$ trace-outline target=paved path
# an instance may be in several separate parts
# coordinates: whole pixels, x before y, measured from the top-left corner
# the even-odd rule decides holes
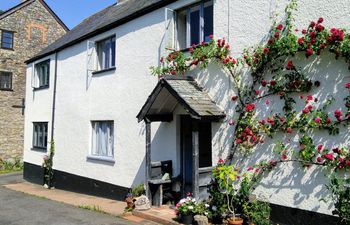
[[[43,198],[33,196],[10,190],[0,186],[0,225],[132,225],[132,223],[123,219],[113,216],[74,207],[66,204],[53,201]],[[21,174],[13,174],[15,175],[0,176],[0,184],[3,185],[9,183],[21,182]]]

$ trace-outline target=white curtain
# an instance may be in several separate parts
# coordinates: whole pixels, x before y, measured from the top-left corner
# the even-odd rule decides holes
[[[113,122],[94,122],[93,124],[92,145],[92,154],[95,155],[102,156],[113,157]]]

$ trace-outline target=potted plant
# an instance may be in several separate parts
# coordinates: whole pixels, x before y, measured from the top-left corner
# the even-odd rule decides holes
[[[235,182],[237,178],[238,171],[235,169],[234,165],[225,165],[223,161],[221,160],[220,159],[217,165],[214,169],[213,172],[213,176],[216,183],[221,193],[224,194],[226,203],[225,205],[228,212],[227,222],[232,225],[242,225],[243,223],[243,219],[239,216],[236,214],[235,207],[235,195],[237,194],[237,190],[233,187],[235,187]]]
[[[255,200],[251,202],[246,202],[243,206],[243,211],[245,216],[248,220],[249,221],[248,225],[269,225],[270,223],[270,218],[269,220],[271,210],[269,204],[270,203]]]
[[[180,217],[181,220],[183,224],[192,224],[193,222],[193,218],[196,211],[196,209],[197,203],[195,197],[194,199],[190,193],[188,193],[186,198],[181,199],[176,205],[177,213]]]

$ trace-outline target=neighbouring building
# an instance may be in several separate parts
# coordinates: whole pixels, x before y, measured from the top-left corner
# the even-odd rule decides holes
[[[23,152],[25,98],[26,66],[25,61],[32,57],[43,49],[66,33],[68,29],[65,25],[43,0],[27,0],[0,14],[0,33],[1,37],[0,50],[0,159],[22,158]]]
[[[233,93],[230,77],[215,65],[210,65],[205,71],[194,70],[188,73],[189,77],[160,79],[150,74],[150,67],[159,65],[160,58],[166,54],[166,48],[173,48],[187,52],[190,45],[209,40],[211,34],[218,38],[225,38],[232,46],[232,52],[236,58],[246,48],[265,41],[272,24],[270,16],[277,14],[281,20],[288,1],[188,0],[125,0],[108,7],[86,19],[60,39],[27,61],[26,105],[24,159],[24,178],[29,181],[42,184],[43,180],[42,160],[49,150],[49,144],[53,139],[55,143],[55,155],[53,161],[55,173],[55,187],[118,199],[123,199],[129,188],[150,180],[150,166],[164,168],[175,179],[172,189],[179,193],[194,191],[198,197],[205,195],[206,183],[198,183],[198,176],[204,176],[220,158],[225,158],[231,146],[233,126],[229,125],[230,116],[234,113]],[[287,166],[280,174],[273,174],[265,178],[262,185],[257,188],[257,195],[265,195],[279,216],[277,220],[282,225],[289,219],[296,219],[308,225],[322,223],[316,218],[322,218],[327,223],[333,219],[331,215],[332,206],[318,200],[327,194],[323,174],[295,170],[292,166]],[[349,28],[350,5],[345,1],[299,0],[294,22],[298,28],[307,27],[311,18],[325,17],[326,25]],[[350,75],[346,65],[340,61],[331,66],[326,63],[318,65],[317,70],[312,70],[315,79],[323,74],[343,74],[338,76],[327,76],[326,85],[334,84],[335,78],[340,87],[345,83],[342,77]],[[280,108],[279,98],[275,98],[269,107]],[[267,140],[262,148],[272,151]],[[264,158],[264,154],[258,151],[257,157]],[[325,90],[333,91],[334,87],[328,86]],[[336,144],[339,139],[334,138],[332,143]],[[41,70],[48,71],[42,76]]]

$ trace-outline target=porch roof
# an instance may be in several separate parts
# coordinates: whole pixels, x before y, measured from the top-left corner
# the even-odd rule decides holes
[[[203,90],[192,78],[183,78],[165,77],[160,80],[148,98],[146,102],[137,116],[139,122],[145,119],[152,121],[171,121],[173,117],[173,112],[178,104],[180,104],[192,118],[199,119],[217,120],[225,117],[225,113],[217,106]]]

